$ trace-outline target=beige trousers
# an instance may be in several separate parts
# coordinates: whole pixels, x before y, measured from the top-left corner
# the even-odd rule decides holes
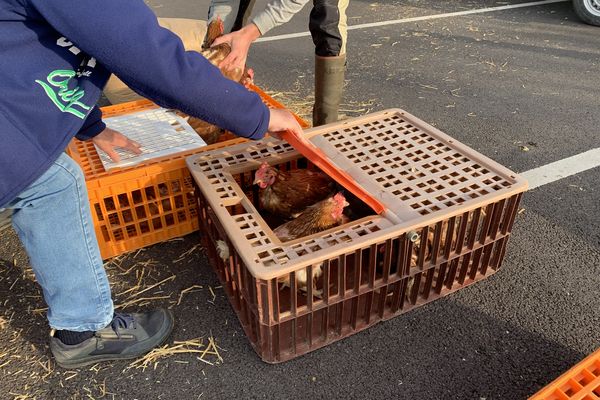
[[[158,18],[159,24],[163,27],[170,30],[180,37],[186,50],[200,52],[202,43],[206,34],[207,26],[206,21],[177,18]],[[129,87],[113,74],[104,88],[104,94],[111,104],[117,104],[141,99],[142,97],[129,88]]]

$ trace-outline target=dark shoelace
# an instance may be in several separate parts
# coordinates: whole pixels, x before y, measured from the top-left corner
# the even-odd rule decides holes
[[[132,315],[124,313],[119,313],[115,312],[111,324],[112,329],[117,335],[120,339],[119,329],[123,328],[126,329],[135,328],[135,320]]]

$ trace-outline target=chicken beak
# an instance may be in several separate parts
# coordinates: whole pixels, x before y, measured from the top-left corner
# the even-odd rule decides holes
[[[259,178],[255,178],[253,184],[258,185],[261,189],[265,189],[268,186],[266,182],[263,180]]]

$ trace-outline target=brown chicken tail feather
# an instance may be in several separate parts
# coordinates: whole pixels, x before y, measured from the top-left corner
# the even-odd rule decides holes
[[[224,27],[223,22],[218,15],[217,18],[213,20],[208,24],[207,31],[202,47],[202,49],[206,49],[210,48],[213,43],[215,39],[223,35],[224,31]]]

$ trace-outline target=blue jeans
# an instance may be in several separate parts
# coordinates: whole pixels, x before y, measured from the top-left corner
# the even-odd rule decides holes
[[[15,198],[7,207],[13,209],[12,223],[29,256],[31,265],[42,290],[48,309],[47,317],[52,328],[76,331],[95,331],[103,328],[111,322],[113,315],[113,307],[110,288],[100,255],[92,220],[84,177],[80,167],[69,157],[63,153],[43,175]]]

